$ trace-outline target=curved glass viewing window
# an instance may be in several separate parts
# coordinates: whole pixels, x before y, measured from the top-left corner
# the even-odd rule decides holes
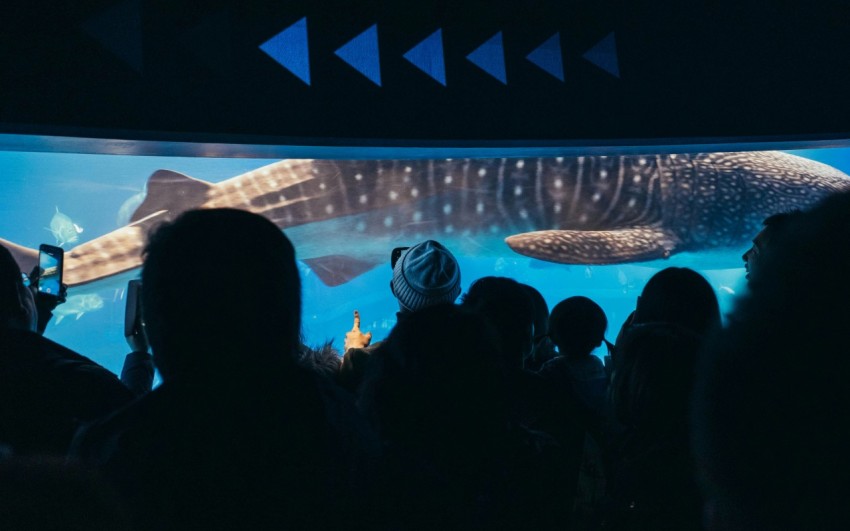
[[[42,242],[66,249],[65,280],[70,286],[66,303],[58,307],[45,335],[119,373],[127,349],[123,333],[126,282],[139,276],[139,256],[147,229],[190,208],[230,207],[247,209],[265,215],[283,229],[295,245],[303,281],[303,323],[305,340],[313,346],[331,340],[339,350],[355,309],[360,311],[363,329],[373,332],[375,340],[385,337],[395,323],[398,306],[389,288],[391,250],[429,239],[438,240],[454,253],[460,264],[463,291],[480,276],[507,276],[537,288],[551,307],[568,296],[585,295],[600,304],[609,318],[608,338],[612,341],[650,275],[667,266],[685,266],[701,272],[715,289],[724,315],[746,288],[742,256],[767,215],[797,208],[805,209],[829,193],[850,188],[850,151],[847,147],[786,151],[751,151],[744,145],[725,151],[650,148],[604,151],[511,148],[470,149],[251,147],[78,140],[67,145],[46,140],[10,142],[7,138],[0,155],[0,238],[13,244],[23,266]],[[214,249],[210,259],[228,249]]]

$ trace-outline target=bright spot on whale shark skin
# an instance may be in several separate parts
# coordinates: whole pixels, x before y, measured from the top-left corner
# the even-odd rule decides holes
[[[57,246],[63,246],[67,243],[75,243],[79,239],[78,234],[83,233],[83,228],[71,220],[71,218],[59,211],[57,206],[56,210],[46,230],[50,231],[56,240]]]
[[[104,302],[103,298],[96,294],[81,294],[68,297],[65,303],[58,306],[52,311],[56,318],[55,322],[58,326],[66,316],[74,315],[77,321],[86,313],[101,310],[104,306]]]

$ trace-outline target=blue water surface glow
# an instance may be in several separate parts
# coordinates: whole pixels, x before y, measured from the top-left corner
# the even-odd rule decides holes
[[[0,237],[34,249],[41,243],[57,243],[48,227],[57,209],[81,229],[76,242],[64,245],[66,250],[123,226],[143,196],[146,179],[157,169],[171,169],[213,184],[271,163],[277,159],[172,157],[16,152],[0,152]],[[677,254],[668,260],[607,266],[565,265],[543,262],[512,253],[500,238],[465,237],[459,232],[439,239],[459,258],[464,292],[475,279],[490,275],[506,276],[534,286],[543,294],[550,308],[568,296],[583,295],[595,300],[605,311],[609,319],[608,339],[613,340],[648,278],[662,268],[670,266],[692,267],[704,274],[714,288],[724,314],[730,311],[736,296],[746,290],[741,255],[745,249]],[[351,328],[353,309],[361,311],[362,329],[372,331],[375,341],[385,337],[395,324],[397,304],[389,289],[391,247],[386,248],[386,263],[334,288],[326,285],[303,262],[299,263],[303,284],[303,318],[305,337],[312,346],[330,340],[339,350],[346,331]],[[49,323],[46,336],[89,357],[118,374],[128,349],[123,336],[124,296],[127,281],[138,276],[138,270],[70,289],[67,307],[57,309],[58,318]],[[351,220],[339,219],[326,240],[308,242],[309,226],[286,230],[298,250],[311,245],[327,246],[327,255],[334,255],[338,238],[352,239]],[[850,149],[799,150],[791,153],[824,162],[850,174]]]

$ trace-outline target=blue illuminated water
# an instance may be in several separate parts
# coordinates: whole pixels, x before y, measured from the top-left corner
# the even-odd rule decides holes
[[[141,198],[147,178],[156,170],[169,169],[215,183],[277,161],[271,159],[164,157],[52,153],[0,152],[0,237],[34,249],[41,243],[58,243],[48,228],[57,209],[81,229],[77,242],[64,244],[66,250],[121,227]],[[679,254],[666,261],[605,266],[562,265],[542,262],[515,254],[498,238],[460,236],[460,230],[456,236],[439,239],[459,258],[464,292],[473,280],[488,275],[507,276],[538,288],[551,307],[564,298],[584,294],[601,305],[609,319],[608,339],[613,340],[648,278],[661,268],[673,265],[694,268],[706,276],[716,292],[724,315],[732,308],[736,295],[746,290],[743,267],[728,267],[739,262],[745,248],[692,254]],[[328,287],[302,262],[304,335],[313,346],[331,339],[340,350],[345,332],[351,327],[353,309],[361,311],[363,329],[372,331],[376,340],[386,336],[395,323],[396,302],[389,290],[391,248],[386,248],[386,263],[340,286]],[[118,373],[128,349],[123,336],[125,282],[139,275],[137,271],[70,289],[68,304],[56,312],[63,317],[50,323],[45,335],[77,351]],[[843,149],[793,151],[850,173],[850,150]],[[334,236],[318,242],[310,238],[309,227],[287,230],[297,249],[327,245],[327,254],[337,254]],[[349,232],[344,218],[329,233],[356,245],[358,237]]]

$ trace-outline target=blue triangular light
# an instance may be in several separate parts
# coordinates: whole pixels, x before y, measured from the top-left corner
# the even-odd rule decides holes
[[[613,31],[595,45],[583,55],[584,58],[619,79],[620,75],[616,47],[615,35]]]
[[[338,49],[335,54],[370,80],[377,85],[381,87],[381,79],[378,40],[377,23],[360,34]]]
[[[559,32],[555,34],[548,39],[529,54],[526,58],[531,62],[564,83],[564,72]]]
[[[502,39],[502,32],[500,31],[465,57],[474,64],[504,84],[507,84],[504,54]]]
[[[305,16],[258,47],[308,85],[311,85],[307,26],[307,20]]]
[[[439,29],[408,51],[403,57],[424,72],[444,86],[446,86],[446,80],[444,56],[441,29]]]

